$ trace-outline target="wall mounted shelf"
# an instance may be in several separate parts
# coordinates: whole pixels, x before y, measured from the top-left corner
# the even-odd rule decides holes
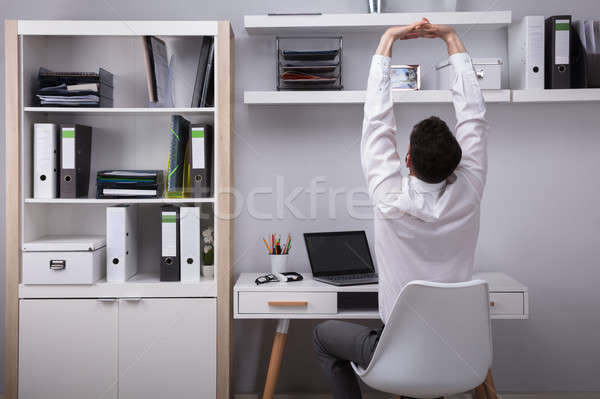
[[[289,105],[332,104],[363,104],[366,92],[361,90],[349,90],[345,91],[244,91],[244,103],[250,105]],[[483,90],[484,98],[487,103],[533,103],[596,102],[600,101],[600,89],[572,89],[550,90],[517,90],[503,89],[501,90]],[[394,103],[419,104],[436,104],[452,102],[451,93],[447,90],[422,90],[420,91],[401,91],[393,92]]]
[[[539,103],[562,102],[591,102],[600,101],[600,89],[596,88],[594,89],[566,89],[544,90],[512,90],[512,102],[519,103]]]
[[[415,13],[345,14],[297,15],[248,15],[244,17],[244,27],[249,34],[291,34],[308,33],[312,34],[321,33],[364,32],[379,32],[390,26],[407,25],[419,20],[425,15],[432,23],[452,25],[457,28],[484,29],[490,30],[505,27],[513,21],[511,11],[489,11],[487,12],[435,12]]]
[[[248,91],[244,92],[244,103],[257,105],[312,104],[363,104],[365,99],[366,91],[362,90],[347,90],[343,91]],[[393,91],[394,103],[451,103],[452,100],[450,90],[422,90],[420,91]],[[487,102],[506,103],[510,103],[510,90],[484,90],[484,97]]]

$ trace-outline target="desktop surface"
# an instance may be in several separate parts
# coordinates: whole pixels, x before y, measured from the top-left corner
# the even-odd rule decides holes
[[[241,319],[379,319],[379,312],[375,309],[342,309],[338,307],[338,293],[376,293],[378,289],[378,284],[346,286],[336,286],[314,280],[311,273],[302,273],[304,280],[296,282],[276,282],[257,285],[254,279],[267,273],[241,273],[234,286],[234,318]],[[488,282],[490,294],[490,317],[494,319],[528,319],[528,298],[527,287],[511,277],[503,273],[493,272],[479,272],[473,274],[473,279],[481,279]]]

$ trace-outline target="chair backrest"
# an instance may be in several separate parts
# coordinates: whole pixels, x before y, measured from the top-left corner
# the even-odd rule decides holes
[[[414,281],[405,286],[398,297],[369,365],[365,371],[354,365],[355,370],[367,385],[388,393],[422,398],[444,396],[467,391],[482,383],[492,362],[492,350],[489,311],[488,284],[480,279],[461,283],[437,283],[422,281]]]

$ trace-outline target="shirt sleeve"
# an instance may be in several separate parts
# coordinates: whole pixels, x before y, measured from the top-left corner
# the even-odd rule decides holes
[[[375,205],[382,201],[391,194],[399,194],[402,190],[403,178],[401,174],[401,159],[397,151],[397,145],[395,136],[397,131],[392,99],[390,79],[390,57],[379,55],[375,55],[372,60],[368,81],[363,121],[361,147],[361,163],[366,180],[369,194]]]
[[[489,127],[485,119],[486,110],[482,93],[470,57],[467,53],[457,53],[450,56],[449,60],[456,72],[456,77],[452,87],[452,96],[457,120],[456,131],[456,137],[461,147],[462,153],[462,158],[457,169],[458,172],[463,172],[481,198],[486,181],[487,169],[487,144]]]

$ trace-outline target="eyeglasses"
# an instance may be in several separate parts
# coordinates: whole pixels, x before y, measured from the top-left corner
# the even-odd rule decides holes
[[[267,283],[272,282],[279,282],[280,280],[273,274],[266,274],[268,275],[260,276],[254,282],[258,285]]]

